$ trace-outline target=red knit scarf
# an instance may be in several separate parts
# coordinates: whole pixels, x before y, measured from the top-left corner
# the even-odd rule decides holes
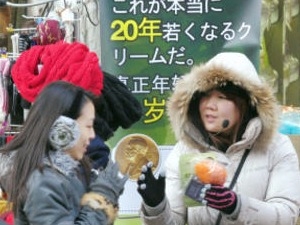
[[[96,53],[90,52],[87,46],[78,42],[71,43],[57,42],[58,43],[43,46],[39,45],[31,47],[29,50],[23,52],[17,60],[15,64],[13,65],[11,73],[13,81],[21,95],[24,99],[30,102],[33,102],[42,89],[48,84],[54,81],[61,80],[67,81],[83,88],[97,95],[100,95],[103,88],[103,74]],[[43,65],[43,66],[39,74],[38,72],[38,67],[39,63]]]

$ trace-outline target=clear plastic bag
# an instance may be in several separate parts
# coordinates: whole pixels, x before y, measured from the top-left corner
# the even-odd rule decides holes
[[[182,187],[184,195],[184,202],[186,206],[197,206],[201,205],[198,194],[199,190],[206,184],[215,184],[222,185],[225,183],[227,176],[227,172],[226,167],[229,163],[225,160],[220,158],[216,152],[210,152],[202,153],[193,153],[185,154],[180,157],[179,165]]]

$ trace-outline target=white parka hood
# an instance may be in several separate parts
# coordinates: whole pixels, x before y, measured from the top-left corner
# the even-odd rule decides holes
[[[189,104],[195,92],[204,92],[217,87],[224,86],[227,82],[231,82],[236,85],[248,91],[251,100],[251,104],[255,106],[262,123],[262,131],[257,141],[263,144],[268,144],[277,129],[278,125],[279,106],[271,88],[264,80],[259,77],[257,72],[251,61],[242,53],[230,52],[224,52],[218,54],[207,62],[193,67],[190,72],[182,76],[176,85],[173,93],[170,97],[167,104],[167,111],[169,118],[177,139],[185,142],[192,147],[196,147],[200,144],[206,145],[202,135],[189,120],[188,115]],[[197,144],[194,140],[197,139]]]

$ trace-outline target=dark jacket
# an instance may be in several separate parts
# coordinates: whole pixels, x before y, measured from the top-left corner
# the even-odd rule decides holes
[[[102,210],[94,210],[87,206],[81,206],[80,201],[83,195],[88,191],[83,183],[78,178],[76,170],[77,170],[77,166],[72,162],[68,162],[67,157],[66,160],[61,160],[58,162],[54,162],[54,167],[46,166],[42,173],[41,171],[35,169],[28,182],[28,193],[25,201],[21,209],[19,209],[19,214],[15,219],[15,225],[42,225],[79,225],[83,224],[96,225],[107,225],[107,220],[106,216]]]

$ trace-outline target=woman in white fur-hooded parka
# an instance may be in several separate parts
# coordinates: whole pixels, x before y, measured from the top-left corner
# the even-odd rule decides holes
[[[138,191],[143,199],[141,210],[141,217],[144,225],[218,225],[240,225],[244,224],[267,225],[295,225],[299,215],[300,199],[300,178],[298,157],[292,143],[288,137],[278,132],[278,128],[280,107],[269,85],[259,77],[255,68],[249,59],[243,53],[225,52],[218,54],[207,62],[192,68],[177,84],[167,106],[170,121],[178,141],[165,162],[165,173],[156,178],[151,171],[151,163],[143,166],[141,175],[138,180]],[[227,175],[224,183],[202,185],[199,176],[193,176],[193,169],[196,164],[206,158],[215,159],[216,162],[225,164],[227,171]],[[239,175],[234,179],[239,170]]]

